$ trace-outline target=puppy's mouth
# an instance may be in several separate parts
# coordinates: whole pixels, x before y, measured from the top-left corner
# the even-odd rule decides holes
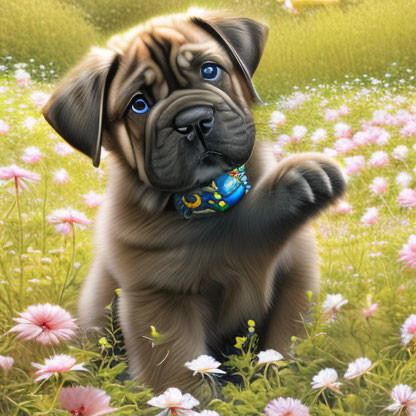
[[[207,162],[211,161],[209,160],[214,160],[217,158],[222,158],[231,165],[232,164],[230,160],[220,152],[214,151],[206,151],[200,155],[198,163]]]

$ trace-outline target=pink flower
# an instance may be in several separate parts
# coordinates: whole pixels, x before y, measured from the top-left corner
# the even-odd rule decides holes
[[[396,147],[391,154],[392,156],[393,157],[397,159],[402,160],[406,159],[406,158],[408,154],[409,150],[406,145],[400,145]]]
[[[335,207],[335,211],[340,214],[344,214],[351,213],[352,211],[352,207],[347,201],[343,200],[340,200]]]
[[[304,138],[305,134],[307,133],[307,129],[305,126],[297,125],[295,126],[294,126],[292,130],[292,134],[291,141],[293,142],[297,142]]]
[[[362,357],[349,364],[346,372],[344,376],[344,378],[348,379],[352,379],[368,373],[374,365],[372,363],[368,358]]]
[[[355,148],[355,144],[351,139],[345,138],[339,138],[334,144],[334,146],[335,150],[339,153],[347,153],[351,151]]]
[[[14,359],[12,357],[8,357],[0,355],[0,366],[6,374],[9,372],[12,367],[14,363]]]
[[[58,345],[61,340],[68,340],[74,336],[77,328],[75,321],[68,312],[59,306],[47,303],[45,304],[31,305],[23,312],[19,314],[19,318],[13,320],[19,323],[7,332],[18,332],[17,337],[26,341],[30,340],[34,340],[44,345],[53,343]]]
[[[179,389],[175,388],[168,388],[164,393],[156,397],[154,397],[147,402],[149,405],[166,410],[158,415],[171,416],[178,415],[185,416],[188,415],[197,415],[197,413],[191,410],[192,408],[199,405],[199,401],[192,396],[188,393],[183,395]]]
[[[369,162],[371,166],[376,167],[382,167],[388,164],[389,160],[389,157],[387,153],[383,151],[377,151],[372,154],[370,159]]]
[[[91,208],[95,208],[99,206],[102,203],[103,199],[103,195],[99,194],[98,194],[92,190],[87,193],[88,194],[83,195],[84,198],[84,202]]]
[[[412,176],[406,172],[400,172],[396,177],[395,181],[397,185],[398,185],[403,188],[407,188],[411,182],[412,180]]]
[[[373,181],[369,188],[376,194],[378,194],[378,195],[386,193],[387,189],[387,183],[385,179],[380,177],[376,177]]]
[[[321,142],[327,138],[327,133],[325,129],[319,128],[311,135],[311,141],[315,143]]]
[[[416,269],[416,234],[411,234],[408,240],[408,241],[399,252],[399,257],[398,261],[401,262],[405,263],[408,268]]]
[[[416,191],[408,188],[405,188],[400,192],[398,197],[397,200],[400,205],[406,207],[411,207],[416,206]]]
[[[55,355],[51,358],[45,360],[45,365],[34,363],[31,365],[38,369],[35,373],[36,378],[35,381],[47,380],[53,375],[57,373],[64,373],[70,371],[89,371],[83,367],[83,363],[77,364],[75,359],[69,355],[63,354],[58,354],[60,355]]]
[[[8,133],[10,129],[9,125],[5,122],[2,120],[0,120],[0,135],[4,135]]]
[[[328,109],[325,111],[324,118],[327,121],[336,121],[341,115],[339,111],[339,110],[332,109]]]
[[[361,156],[354,156],[345,158],[344,161],[346,165],[346,170],[347,174],[351,175],[352,174],[361,171],[365,165],[365,161],[364,157],[360,155]]]
[[[93,222],[87,218],[84,214],[69,207],[63,209],[59,209],[52,212],[46,219],[49,224],[55,224],[55,231],[60,234],[70,235],[72,225],[77,225],[82,228],[91,224]]]
[[[0,167],[0,180],[7,180],[14,179],[15,185],[18,190],[20,186],[24,187],[26,182],[35,182],[40,180],[40,175],[36,173],[29,171],[14,164],[7,167]]]
[[[284,151],[283,147],[278,144],[274,144],[273,147],[273,154],[277,161],[278,159],[278,161],[282,158]]]
[[[71,146],[64,142],[61,142],[57,143],[54,149],[54,150],[57,154],[61,156],[65,156],[69,154],[74,153],[74,149]]]
[[[318,374],[314,376],[311,385],[313,389],[324,389],[328,388],[335,391],[339,391],[339,386],[343,383],[337,382],[338,376],[336,370],[332,368],[326,368],[321,370]]]
[[[41,91],[36,91],[31,94],[30,98],[32,102],[37,108],[39,110],[41,110],[44,106],[48,100],[50,96],[50,94],[47,94]]]
[[[110,407],[110,402],[111,398],[107,395],[105,391],[89,386],[88,387],[82,386],[78,386],[76,387],[62,388],[59,397],[62,408],[70,413],[74,416],[100,416],[110,414],[118,409]]]
[[[416,392],[412,392],[412,389],[407,385],[397,385],[392,389],[391,394],[394,403],[384,409],[388,410],[405,415],[416,415]]]
[[[273,131],[274,130],[275,130],[277,126],[280,126],[285,124],[286,120],[286,118],[284,114],[279,111],[275,111],[273,112],[272,112],[269,124]]]
[[[30,74],[23,69],[19,69],[15,71],[15,77],[17,85],[25,86],[29,85],[31,81],[30,76]]]
[[[275,399],[268,403],[264,410],[265,416],[310,416],[309,409],[305,406],[298,400],[290,397],[286,398],[280,397]]]
[[[405,321],[402,326],[401,329],[401,333],[402,345],[406,345],[416,337],[416,314],[411,314]]]
[[[37,147],[33,146],[28,146],[24,151],[24,153],[21,158],[24,162],[31,163],[36,163],[42,158],[42,154],[40,150]]]
[[[338,110],[339,114],[345,116],[343,115],[348,115],[351,111],[349,107],[345,105],[341,105],[343,106],[340,106]]]
[[[334,129],[335,137],[340,138],[350,138],[351,136],[351,127],[345,123],[341,122],[338,122],[334,127]]]
[[[360,131],[358,132],[353,135],[352,140],[353,141],[356,147],[367,145],[369,142],[370,144],[370,136],[368,132],[366,131]]]
[[[66,183],[70,181],[70,178],[66,170],[62,168],[55,172],[53,179],[54,182],[57,183],[61,184]]]
[[[290,136],[286,134],[281,134],[283,135],[279,135],[277,139],[278,144],[283,147],[289,144],[291,140]]]
[[[378,209],[375,207],[370,207],[372,208],[367,208],[367,209],[365,213],[362,217],[361,219],[361,223],[367,226],[369,226],[373,224],[378,221],[379,217],[378,213]]]
[[[373,116],[372,123],[378,125],[393,125],[394,123],[394,119],[393,115],[389,113],[385,110],[376,110],[373,114]]]
[[[379,305],[378,303],[372,303],[372,295],[368,295],[367,298],[367,304],[368,308],[367,309],[363,309],[363,313],[366,318],[368,318],[372,316],[378,309]]]
[[[406,123],[404,127],[400,130],[400,134],[403,136],[416,136],[416,121],[411,121],[407,123]]]

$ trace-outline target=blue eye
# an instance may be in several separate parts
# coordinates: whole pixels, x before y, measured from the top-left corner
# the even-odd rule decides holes
[[[142,114],[146,113],[149,109],[149,105],[148,104],[142,95],[136,97],[131,105],[131,108],[133,112],[138,114]]]
[[[201,67],[201,75],[203,79],[207,79],[208,80],[213,81],[217,79],[220,73],[220,68],[217,64],[206,62],[208,63],[204,63]]]

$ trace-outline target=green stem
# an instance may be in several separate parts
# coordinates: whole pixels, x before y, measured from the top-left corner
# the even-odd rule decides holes
[[[54,408],[57,400],[59,396],[59,394],[62,388],[64,383],[64,379],[63,379],[59,386],[59,387],[55,395],[51,406],[49,412],[51,412]]]
[[[58,304],[61,304],[65,290],[67,285],[68,279],[74,267],[75,259],[75,242],[76,244],[75,235],[75,229],[73,224],[71,222],[72,238],[72,250],[71,259],[69,263],[64,281],[60,295],[58,299]]]
[[[18,254],[20,274],[19,291],[19,301],[20,305],[22,304],[23,294],[23,264],[22,260],[23,244],[23,232],[22,217],[20,204],[19,191],[19,184],[18,179],[16,176],[14,180],[15,185],[16,197],[16,203],[18,214],[19,226],[18,249]]]

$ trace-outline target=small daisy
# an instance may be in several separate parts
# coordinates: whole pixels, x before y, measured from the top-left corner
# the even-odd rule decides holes
[[[402,344],[405,345],[409,344],[409,342],[416,338],[416,314],[411,314],[405,321],[402,326],[401,329],[401,334]]]
[[[343,383],[337,382],[338,376],[336,370],[332,368],[328,368],[321,370],[318,374],[314,376],[311,384],[313,389],[324,389],[328,388],[334,391],[339,391],[339,386]]]
[[[348,368],[344,376],[344,378],[348,379],[352,379],[368,373],[369,371],[373,366],[372,362],[367,358],[363,357],[361,357],[356,360],[348,365]]]
[[[386,193],[387,189],[387,183],[385,179],[380,177],[375,177],[371,185],[369,187],[373,192],[374,193],[379,195],[382,194]]]
[[[61,156],[65,156],[69,154],[74,153],[74,149],[71,146],[64,142],[61,142],[57,143],[54,149],[54,150],[57,154]]]
[[[34,380],[36,381],[47,380],[55,374],[58,373],[64,373],[70,371],[88,371],[83,365],[83,363],[77,364],[75,359],[68,355],[64,354],[60,354],[52,357],[53,358],[45,359],[45,365],[34,363],[31,365],[38,369],[34,375],[38,377]]]
[[[264,410],[266,416],[309,416],[310,414],[308,408],[302,404],[299,400],[288,397],[289,398],[278,397],[280,398],[275,399],[268,403]]]
[[[258,359],[257,365],[260,365],[270,363],[276,363],[280,361],[284,358],[283,355],[276,351],[272,349],[267,349],[269,350],[259,352],[257,355]]]
[[[70,180],[69,174],[67,172],[64,168],[62,168],[60,169],[54,173],[53,180],[55,183],[59,183],[60,184],[69,182]]]
[[[401,187],[403,188],[407,188],[411,182],[412,180],[412,176],[406,172],[401,172],[396,176],[395,181],[395,183]]]
[[[359,172],[364,168],[365,164],[365,160],[363,156],[359,155],[360,156],[354,156],[345,158],[344,161],[346,166],[346,170],[347,174],[351,175],[351,174]]]
[[[103,195],[99,194],[98,194],[92,190],[87,193],[88,194],[83,195],[84,201],[90,208],[95,208],[99,206],[102,203],[103,199]]]
[[[199,401],[192,396],[188,393],[183,395],[179,389],[175,388],[168,388],[164,393],[156,397],[154,397],[146,403],[150,405],[164,410],[156,416],[196,416],[197,412],[193,411],[192,408],[199,405]]]
[[[275,111],[273,112],[272,112],[269,124],[273,131],[274,130],[275,130],[277,126],[280,126],[285,124],[286,120],[286,118],[284,114],[279,111]]]
[[[340,214],[347,214],[352,212],[352,206],[347,201],[343,200],[340,200],[336,205],[334,209],[336,210],[334,211]]]
[[[222,364],[216,360],[212,357],[207,355],[202,355],[197,358],[191,361],[184,364],[187,368],[193,371],[193,375],[196,375],[198,373],[203,374],[207,373],[222,374],[226,374],[226,372],[217,368]]]
[[[409,149],[404,145],[399,145],[393,150],[391,154],[392,156],[393,157],[397,159],[402,160],[406,159],[407,155],[408,155]]]
[[[13,179],[15,183],[15,186],[19,189],[24,186],[26,182],[38,182],[40,179],[40,175],[22,168],[14,164],[6,167],[0,167],[0,180],[8,180]]]
[[[383,151],[377,151],[372,154],[370,158],[369,163],[372,167],[382,167],[388,164],[389,160],[389,157],[387,153]]]
[[[304,138],[307,132],[307,128],[305,126],[299,125],[297,125],[293,127],[292,132],[291,141],[293,142],[297,142]]]

